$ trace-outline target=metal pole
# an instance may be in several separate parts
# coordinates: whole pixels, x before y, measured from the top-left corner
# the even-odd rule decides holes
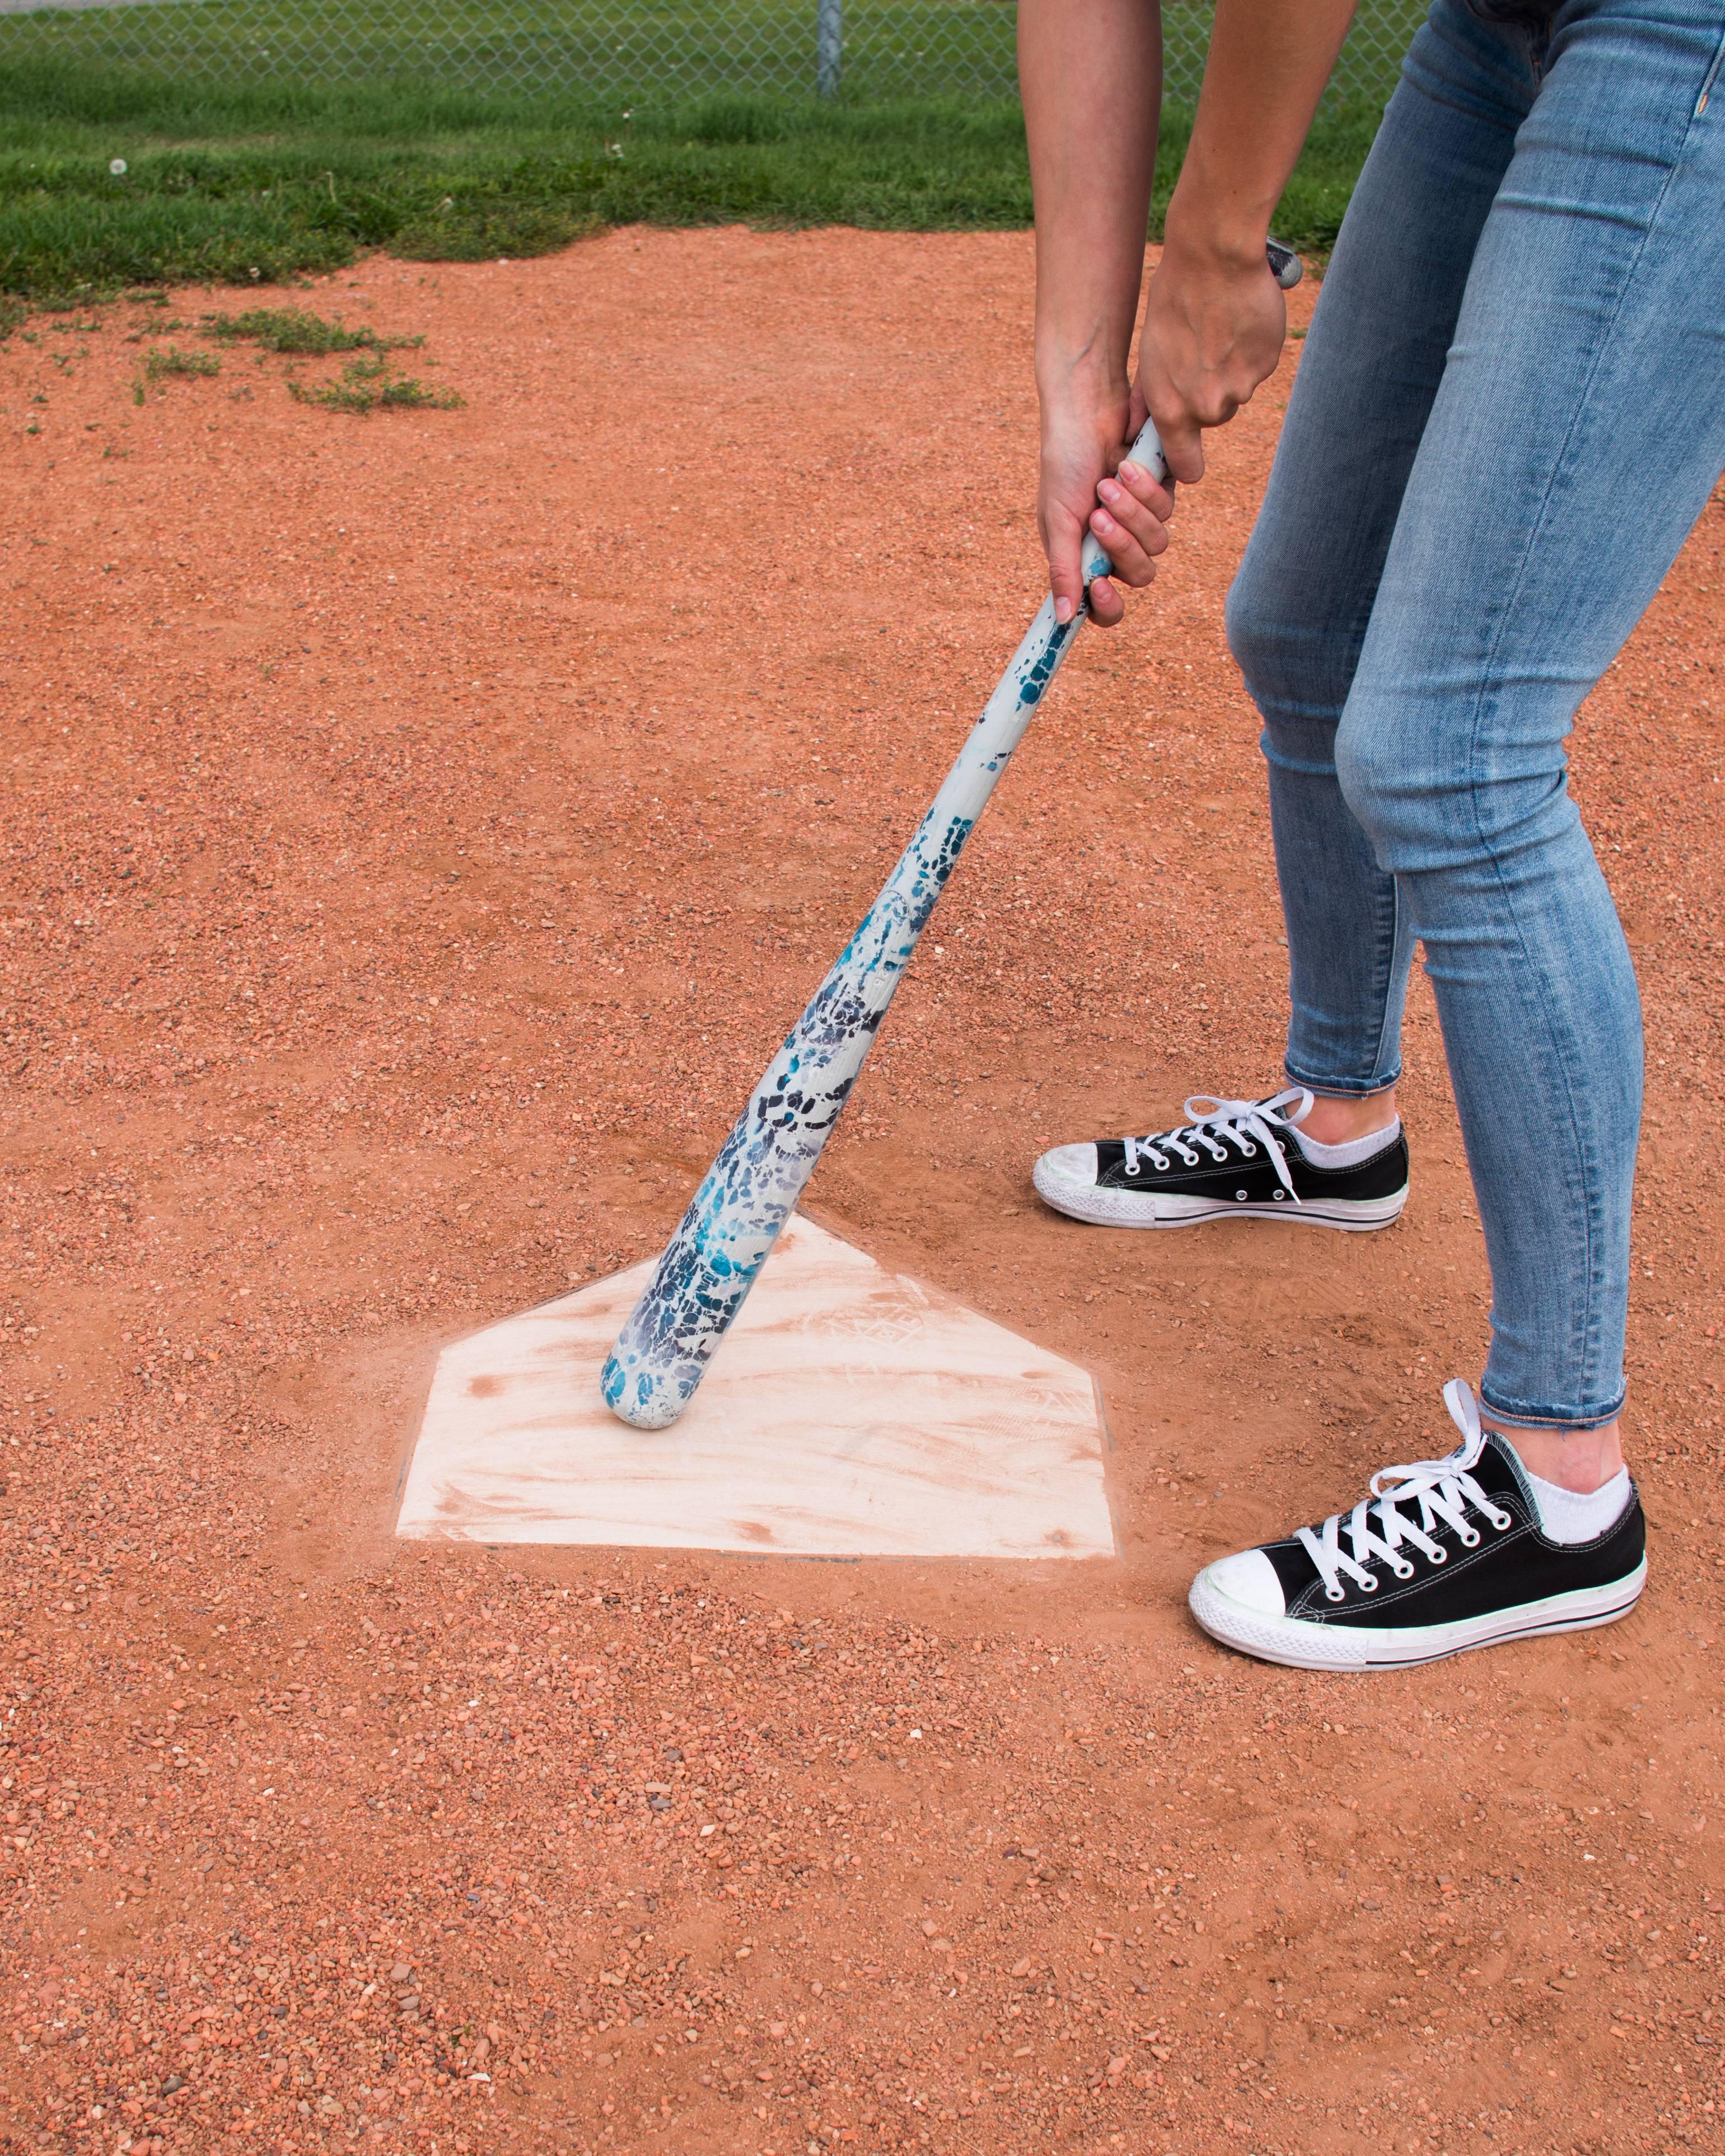
[[[817,0],[817,86],[819,95],[827,99],[837,95],[841,75],[843,0]]]

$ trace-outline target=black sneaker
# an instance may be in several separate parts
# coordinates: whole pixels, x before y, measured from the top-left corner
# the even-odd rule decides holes
[[[1194,1122],[1159,1134],[1059,1146],[1040,1156],[1033,1172],[1034,1186],[1047,1204],[1074,1218],[1101,1225],[1139,1228],[1178,1227],[1223,1218],[1269,1218],[1355,1231],[1386,1228],[1399,1218],[1407,1199],[1409,1152],[1399,1123],[1376,1151],[1345,1166],[1321,1166],[1303,1150],[1296,1126],[1313,1104],[1311,1092],[1294,1087],[1256,1102],[1195,1096],[1184,1104]]]
[[[1224,1558],[1204,1568],[1193,1584],[1189,1602],[1197,1621],[1215,1639],[1259,1658],[1296,1667],[1345,1671],[1414,1665],[1512,1639],[1600,1626],[1629,1614],[1645,1583],[1645,1518],[1632,1481],[1617,1517],[1594,1539],[1576,1544],[1548,1539],[1521,1463],[1502,1438],[1483,1430],[1470,1389],[1452,1380],[1444,1395],[1465,1440],[1446,1460],[1388,1468],[1372,1477],[1371,1494],[1353,1510],[1286,1540]]]

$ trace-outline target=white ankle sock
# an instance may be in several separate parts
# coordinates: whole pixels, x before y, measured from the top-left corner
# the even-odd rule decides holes
[[[1361,1137],[1338,1144],[1324,1144],[1308,1137],[1296,1126],[1291,1127],[1303,1153],[1313,1164],[1334,1168],[1350,1166],[1371,1158],[1393,1142],[1400,1133],[1401,1125],[1398,1116],[1389,1126]]]
[[[1548,1540],[1567,1546],[1593,1541],[1609,1530],[1623,1512],[1630,1497],[1630,1483],[1626,1469],[1622,1469],[1591,1494],[1574,1492],[1535,1475],[1522,1464],[1522,1471],[1538,1509],[1540,1527]],[[1502,1433],[1494,1433],[1502,1443]]]

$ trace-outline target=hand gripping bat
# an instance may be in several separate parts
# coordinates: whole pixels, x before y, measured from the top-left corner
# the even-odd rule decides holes
[[[935,905],[968,836],[1076,637],[1085,613],[1059,624],[1051,597],[1045,599],[923,819],[868,912],[768,1069],[710,1168],[617,1341],[601,1376],[604,1400],[623,1420],[644,1430],[667,1428],[687,1405],[819,1158]],[[1128,454],[1161,481],[1167,468],[1153,425],[1146,424]],[[1085,587],[1111,571],[1104,549],[1087,533],[1081,561]],[[1271,242],[1268,265],[1285,288],[1299,280],[1298,258]]]

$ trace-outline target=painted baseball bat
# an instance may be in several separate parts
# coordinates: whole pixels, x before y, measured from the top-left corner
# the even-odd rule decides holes
[[[819,1158],[927,921],[969,834],[1073,642],[1085,613],[1058,624],[1051,596],[1045,600],[913,837],[853,937],[775,1056],[706,1174],[608,1359],[601,1378],[604,1400],[624,1421],[644,1430],[667,1428],[689,1403]],[[1161,481],[1167,470],[1154,427],[1147,423],[1128,454]],[[1087,532],[1081,562],[1085,586],[1111,571],[1104,549]],[[1269,266],[1285,287],[1299,280],[1298,258],[1272,243]]]

